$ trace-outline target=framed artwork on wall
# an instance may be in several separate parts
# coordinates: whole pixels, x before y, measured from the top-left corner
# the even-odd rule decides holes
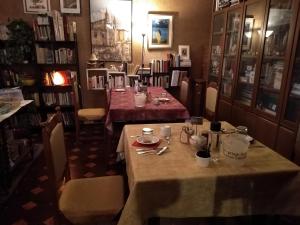
[[[99,61],[108,62],[130,62],[132,59],[132,29],[131,25],[132,17],[132,0],[90,0],[90,10],[91,44],[92,51],[97,57]]]
[[[178,48],[178,52],[180,56],[180,60],[189,60],[190,58],[190,46],[188,45],[179,45]]]
[[[148,49],[167,49],[172,47],[173,37],[173,15],[169,14],[164,14],[157,12],[149,12],[148,15]]]
[[[80,0],[60,0],[60,8],[62,13],[76,14],[80,14]]]
[[[33,14],[37,14],[46,13],[50,11],[50,0],[23,0],[24,13]]]

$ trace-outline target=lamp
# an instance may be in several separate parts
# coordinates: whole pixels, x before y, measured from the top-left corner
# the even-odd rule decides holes
[[[65,79],[63,75],[59,72],[54,72],[52,76],[53,84],[56,85],[64,85],[65,83]]]
[[[141,75],[142,81],[144,79],[143,75],[144,65],[144,41],[145,35],[146,34],[142,33],[142,57],[141,68],[142,66],[141,71]]]

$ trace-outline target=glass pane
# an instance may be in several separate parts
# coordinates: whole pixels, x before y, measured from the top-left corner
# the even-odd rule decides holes
[[[229,13],[228,15],[227,26],[225,44],[224,56],[223,60],[222,79],[222,86],[221,93],[222,95],[230,98],[232,94],[232,90],[233,80],[236,75],[237,65],[237,57],[238,43],[240,27],[241,19],[241,14],[240,10],[238,11],[234,11]]]
[[[261,110],[271,115],[275,116],[277,111],[279,98],[280,94],[284,68],[285,66],[284,60],[286,55],[288,35],[289,35],[290,25],[293,13],[291,7],[292,0],[271,0],[268,19],[266,31],[264,37],[264,51],[261,71],[259,83],[258,97],[257,100],[256,107]]]
[[[292,73],[291,88],[289,94],[286,111],[285,112],[285,119],[286,119],[293,122],[298,122],[300,117],[300,37],[299,35],[297,47],[296,56]]]
[[[252,100],[254,80],[258,61],[259,53],[261,45],[261,30],[263,25],[265,5],[264,1],[260,1],[253,4],[247,6],[246,11],[242,41],[240,62],[238,83],[237,86],[236,99],[243,104],[250,106]]]
[[[224,35],[224,14],[221,14],[214,17],[213,28],[211,52],[210,68],[209,73],[209,78],[208,76],[209,83],[214,82],[218,83],[218,78],[221,71],[221,63],[223,51]]]

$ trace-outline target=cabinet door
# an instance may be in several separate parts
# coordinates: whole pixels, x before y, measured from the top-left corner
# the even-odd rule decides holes
[[[265,14],[265,1],[261,0],[259,1],[254,1],[248,2],[245,7],[245,12],[244,25],[242,37],[241,50],[239,68],[239,76],[237,82],[237,86],[235,95],[235,99],[240,103],[244,105],[251,106],[253,96],[255,76],[257,71],[257,67],[259,62],[259,56],[261,53],[261,36],[263,25],[264,18]]]
[[[224,33],[225,31],[224,26],[225,16],[223,12],[222,14],[218,14],[214,16],[213,21],[213,28],[211,44],[211,55],[209,72],[208,81],[209,83],[213,82],[217,83],[218,86],[219,82],[219,77],[221,73],[222,63],[222,59],[224,44]]]
[[[297,125],[300,119],[300,17],[298,18],[297,35],[295,41],[295,48],[293,51],[294,60],[290,73],[290,77],[288,89],[288,94],[286,97],[286,104],[284,110],[284,121],[288,122],[291,127],[295,130],[297,130]]]
[[[291,28],[291,23],[294,16],[293,14],[292,5],[293,0],[270,0],[269,10],[266,28],[264,35],[264,45],[261,69],[259,80],[256,104],[256,108],[271,116],[275,117],[277,115],[280,103],[280,99],[282,91],[284,76],[286,76],[286,68],[288,65],[288,47],[287,49]]]
[[[236,77],[237,69],[237,57],[239,42],[240,30],[242,18],[242,10],[240,9],[235,9],[237,10],[229,11],[228,13],[226,30],[225,41],[225,45],[223,61],[222,72],[222,82],[221,95],[228,98],[231,98],[233,86],[233,82],[235,75]]]

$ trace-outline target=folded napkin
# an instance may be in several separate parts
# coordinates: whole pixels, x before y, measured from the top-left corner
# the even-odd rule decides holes
[[[132,146],[137,147],[144,147],[142,148],[147,147],[152,148],[156,148],[160,145],[161,141],[160,139],[159,142],[152,144],[145,144],[147,145],[139,143],[135,140],[132,144]]]

